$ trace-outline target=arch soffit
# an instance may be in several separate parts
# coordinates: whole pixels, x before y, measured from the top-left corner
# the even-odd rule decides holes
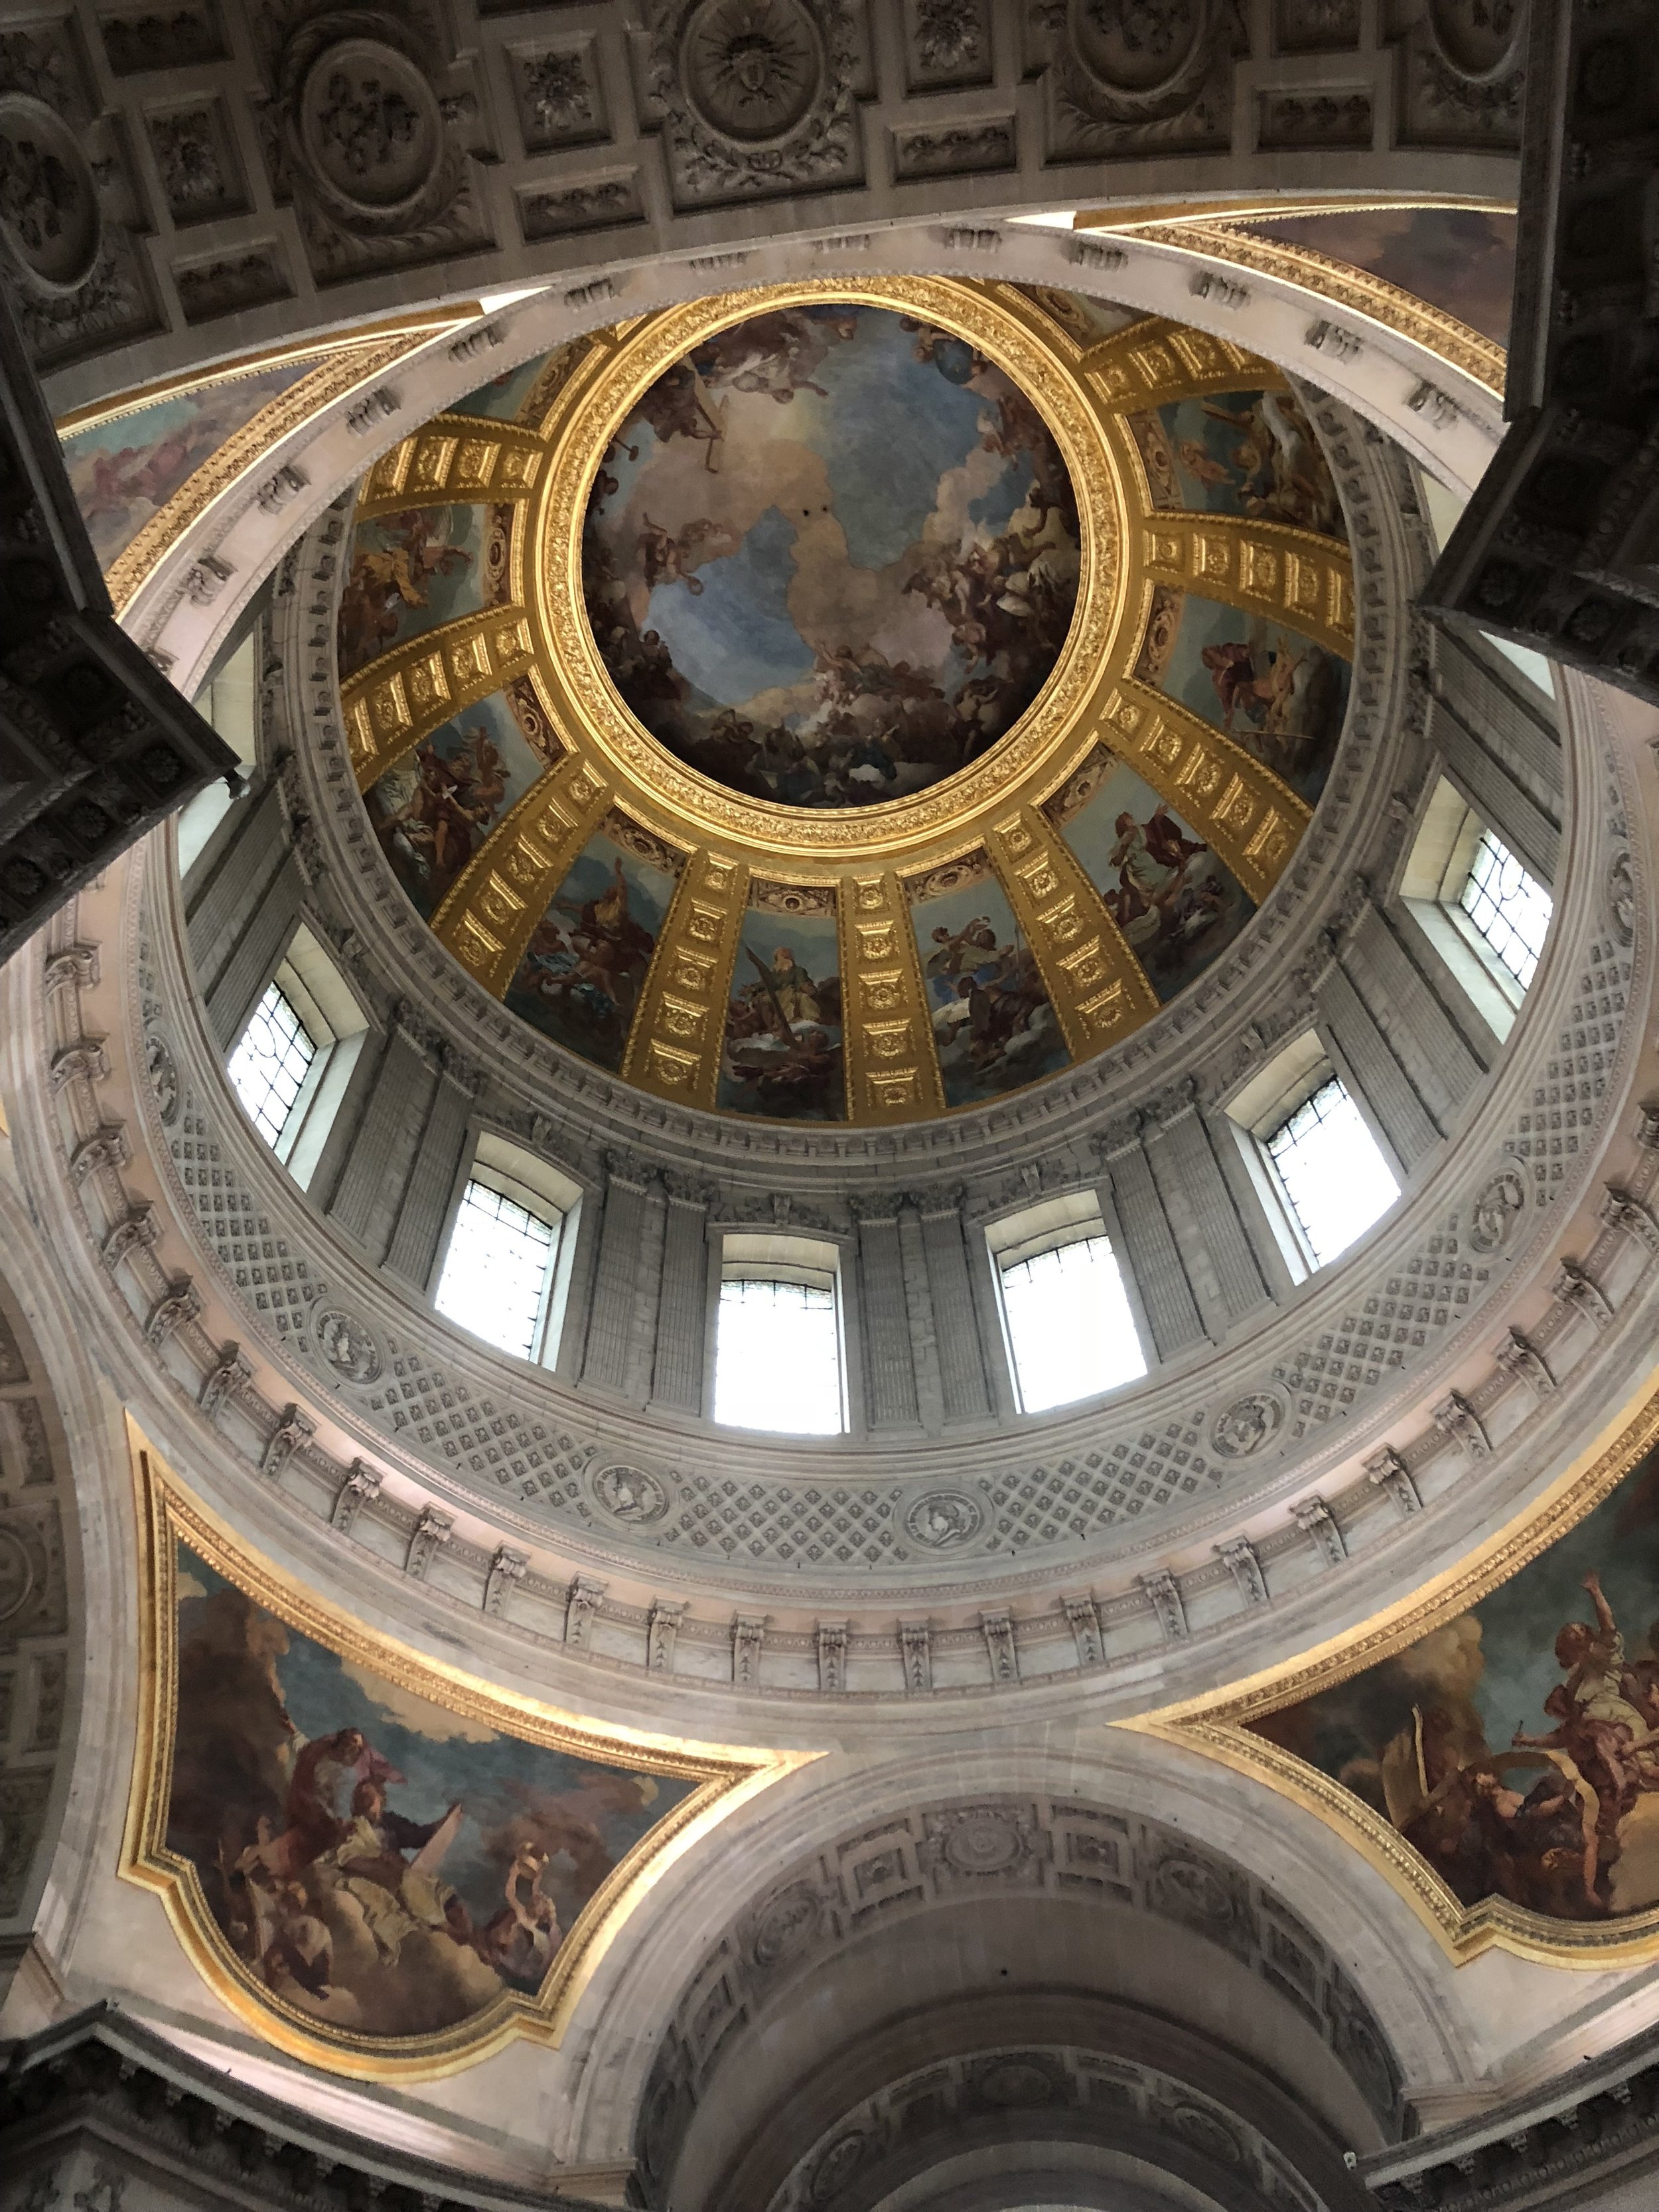
[[[453,335],[420,343],[383,378],[392,411],[364,410],[361,386],[354,386],[248,464],[234,488],[182,532],[132,594],[123,621],[191,696],[247,603],[289,545],[386,452],[492,374],[617,320],[699,298],[708,290],[707,272],[684,261],[638,265],[597,286],[542,292]],[[1385,431],[1431,472],[1466,495],[1482,475],[1502,428],[1497,392],[1413,337],[1362,317],[1351,317],[1364,335],[1350,355],[1310,343],[1331,307],[1319,293],[1278,274],[1252,271],[1247,284],[1205,289],[1205,273],[1224,258],[1223,240],[1206,240],[1207,249],[1123,234],[1104,250],[1093,238],[1023,226],[997,232],[990,249],[943,252],[939,225],[899,225],[875,234],[849,274],[859,276],[936,273],[1063,287],[1194,325],[1310,380]],[[811,239],[793,238],[749,250],[741,272],[744,287],[833,277],[834,269]],[[260,499],[273,472],[289,466],[305,480],[278,503]],[[208,596],[185,589],[185,580],[209,556],[224,574]],[[1083,250],[1121,260],[1103,271]]]

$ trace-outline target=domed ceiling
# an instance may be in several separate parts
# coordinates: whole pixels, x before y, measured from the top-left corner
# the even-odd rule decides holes
[[[1325,781],[1347,708],[1352,581],[1339,498],[1314,432],[1279,371],[1220,339],[1060,292],[915,278],[719,296],[641,317],[508,371],[385,455],[362,487],[338,623],[343,699],[358,780],[380,846],[410,898],[475,978],[557,1044],[659,1096],[761,1119],[898,1121],[984,1104],[1117,1042],[1198,976],[1243,930],[1300,842]]]

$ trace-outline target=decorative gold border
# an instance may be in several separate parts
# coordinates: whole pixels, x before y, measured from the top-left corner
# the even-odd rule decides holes
[[[549,458],[514,508],[513,588],[552,732],[603,806],[675,819],[675,840],[694,848],[657,945],[624,1054],[624,1078],[658,1095],[705,1108],[715,1103],[722,1005],[749,876],[839,878],[848,1110],[855,1122],[899,1122],[945,1110],[908,915],[896,884],[981,842],[997,859],[1073,1051],[1082,1057],[1120,1039],[1157,1011],[1158,998],[1062,840],[1034,810],[1097,738],[1111,744],[1214,849],[1258,904],[1277,879],[1310,817],[1299,795],[1224,733],[1158,694],[1155,713],[1129,697],[1158,579],[1220,592],[1352,656],[1352,559],[1346,544],[1283,526],[1153,509],[1126,414],[1188,392],[1286,384],[1283,373],[1226,339],[1154,316],[1086,346],[1015,286],[927,277],[815,281],[726,294],[635,317],[559,356],[532,432]],[[808,812],[743,798],[678,763],[638,726],[611,683],[589,628],[581,586],[581,535],[592,482],[606,446],[653,380],[710,334],[767,307],[837,299],[912,313],[969,340],[1028,393],[1054,432],[1078,490],[1082,554],[1077,612],[1057,665],[1035,704],[983,761],[909,799],[872,808]],[[497,996],[504,993],[538,914],[544,859],[564,836],[525,842],[526,823],[555,793],[544,779],[489,835],[435,919],[439,937]],[[441,631],[404,643],[347,681],[342,696],[362,787],[447,714]],[[457,497],[454,461],[474,422],[439,416],[380,462],[357,510],[360,520],[407,500],[417,473],[423,498]],[[865,933],[889,940],[902,921],[904,948],[865,961]],[[1026,897],[1028,868],[1059,886]],[[451,627],[471,636],[488,618],[467,616]]]
[[[171,546],[266,454],[316,414],[358,386],[371,382],[428,342],[434,331],[429,328],[378,339],[337,339],[320,366],[266,404],[201,464],[140,530],[104,572],[117,615],[122,615]],[[185,392],[226,379],[221,377],[181,386]],[[447,321],[435,325],[439,330],[453,326]]]
[[[1316,1647],[1291,1663],[1115,1725],[1197,1751],[1270,1786],[1340,1833],[1417,1911],[1455,1961],[1461,1964],[1494,1947],[1547,1964],[1595,1967],[1659,1959],[1659,1905],[1616,1921],[1579,1923],[1553,1919],[1496,1897],[1467,1908],[1391,1823],[1334,1779],[1249,1729],[1246,1723],[1300,1702],[1388,1659],[1466,1611],[1534,1560],[1606,1499],[1659,1439],[1659,1367],[1655,1368],[1612,1422],[1539,1500],[1466,1559],[1374,1618]]]
[[[1231,264],[1295,285],[1323,301],[1358,316],[1425,349],[1498,397],[1504,392],[1507,350],[1459,319],[1383,278],[1311,247],[1267,242],[1235,229],[1231,220],[1218,218],[1136,224],[1127,233],[1137,239]]]
[[[478,2063],[519,2037],[556,2048],[605,1953],[644,1894],[677,1859],[708,1837],[740,1803],[820,1754],[683,1745],[676,1740],[620,1728],[599,1729],[522,1694],[495,1687],[367,1629],[250,1549],[216,1514],[190,1495],[129,1415],[127,1425],[137,1506],[141,1639],[140,1707],[134,1767],[118,1874],[161,1896],[179,1942],[215,1996],[258,2034],[289,2054],[334,2073],[376,2082],[439,2079]],[[319,2021],[261,1985],[227,1942],[209,1911],[195,1869],[166,1846],[177,1678],[175,1547],[180,1538],[228,1580],[305,1635],[428,1700],[535,1744],[701,1782],[616,1867],[563,1940],[540,1991],[532,1998],[506,1990],[482,2012],[447,2029],[403,2039],[364,2036]]]

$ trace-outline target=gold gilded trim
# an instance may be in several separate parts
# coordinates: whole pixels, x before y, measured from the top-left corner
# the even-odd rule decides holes
[[[569,754],[514,805],[469,863],[434,915],[431,927],[437,939],[494,997],[504,997],[532,935],[564,877],[607,810],[611,793],[592,767],[578,756]]]
[[[453,414],[439,415],[381,457],[372,470],[356,511],[356,523],[421,505],[470,501],[495,503],[527,499],[537,484],[547,452],[539,433],[520,424]]]
[[[1102,714],[1109,742],[1164,799],[1194,825],[1258,905],[1272,888],[1312,817],[1307,802],[1231,738],[1164,694],[1127,676],[1115,689]]]
[[[582,363],[543,428],[556,453],[538,512],[548,663],[567,685],[572,720],[586,731],[624,786],[638,782],[716,844],[736,839],[775,867],[783,860],[908,852],[941,834],[954,834],[968,815],[1000,802],[1043,759],[1093,698],[1122,612],[1115,580],[1124,520],[1120,485],[1098,418],[1072,368],[1056,352],[1051,321],[1036,308],[957,281],[910,277],[810,282],[723,295],[643,317],[607,357]],[[623,703],[595,647],[582,602],[581,536],[591,488],[605,447],[644,392],[669,366],[711,334],[757,312],[826,299],[845,300],[921,316],[976,345],[1030,395],[1056,438],[1077,490],[1082,544],[1077,615],[1056,667],[1036,702],[983,761],[915,796],[874,809],[799,810],[746,799],[684,767],[650,739]]]
[[[1197,1751],[1264,1784],[1311,1812],[1348,1841],[1418,1911],[1449,1954],[1460,1965],[1493,1947],[1551,1965],[1596,1967],[1659,1960],[1659,1906],[1605,1922],[1561,1922],[1494,1896],[1467,1908],[1393,1825],[1339,1782],[1248,1729],[1247,1723],[1327,1690],[1398,1653],[1458,1617],[1534,1560],[1605,1500],[1659,1439],[1659,1369],[1655,1369],[1595,1441],[1543,1495],[1469,1557],[1370,1620],[1316,1647],[1287,1667],[1267,1669],[1231,1686],[1115,1724]]]
[[[105,574],[117,615],[122,614],[172,544],[268,453],[318,413],[358,386],[374,380],[429,339],[430,331],[373,343],[335,346],[324,363],[289,390],[272,399],[205,460],[143,526]]]
[[[631,1912],[665,1870],[757,1791],[804,1765],[818,1754],[702,1746],[626,1729],[601,1729],[521,1693],[501,1689],[364,1628],[246,1547],[228,1524],[192,1497],[130,1418],[127,1431],[138,1510],[141,1655],[137,1742],[118,1873],[161,1897],[180,1946],[216,1996],[258,2036],[293,2056],[339,2075],[386,2082],[438,2079],[474,2064],[519,2038],[556,2048],[601,1960]],[[258,1982],[225,1939],[209,1909],[194,1868],[167,1846],[172,1730],[178,1687],[176,1545],[181,1538],[219,1573],[306,1636],[422,1698],[533,1744],[699,1783],[614,1869],[560,1945],[540,1990],[532,1997],[506,1990],[478,2014],[443,2030],[399,2039],[368,2036],[316,2020]]]
[[[532,665],[532,627],[522,605],[496,605],[477,610],[411,639],[353,675],[341,690],[343,723],[360,791],[367,790],[384,772],[459,711],[484,697]]]
[[[691,1105],[712,1109],[715,1102],[730,981],[748,895],[750,872],[744,862],[723,854],[704,849],[693,855],[681,872],[629,1031],[622,1071],[624,1079],[649,1091]]]
[[[1272,244],[1235,230],[1224,220],[1140,225],[1133,233],[1139,240],[1201,255],[1295,285],[1425,349],[1498,396],[1504,390],[1506,349],[1449,314],[1386,280],[1308,246]]]
[[[1283,525],[1159,510],[1148,514],[1140,526],[1140,553],[1146,574],[1224,602],[1266,611],[1347,660],[1353,657],[1352,559],[1346,547],[1328,537]]]
[[[1032,949],[1074,1059],[1084,1060],[1127,1035],[1158,1010],[1158,996],[1074,854],[1039,810],[1027,806],[996,823],[988,844],[992,863]]]
[[[909,908],[895,874],[882,872],[842,879],[838,909],[838,933],[842,965],[843,1052],[850,1117],[860,1123],[899,1122],[945,1111],[944,1094],[920,957]]]
[[[1195,328],[1156,317],[1136,322],[1091,347],[1080,356],[1080,374],[1111,410],[1142,411],[1172,398],[1251,385],[1279,390],[1286,384],[1283,372],[1246,349]]]

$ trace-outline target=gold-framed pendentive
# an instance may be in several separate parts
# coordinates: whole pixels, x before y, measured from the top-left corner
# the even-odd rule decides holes
[[[371,1631],[253,1550],[218,1516],[193,1497],[129,1419],[139,1547],[141,1662],[137,1741],[119,1871],[123,1878],[158,1895],[186,1955],[213,1993],[257,2035],[307,2063],[355,2079],[390,2081],[434,2079],[473,2065],[519,2038],[556,2047],[607,1949],[650,1887],[743,1803],[818,1754],[690,1744],[641,1731],[596,1726],[520,1692],[506,1691]],[[533,1992],[507,1985],[464,2019],[407,2036],[362,2031],[296,2003],[235,1946],[210,1907],[195,1863],[168,1842],[179,1697],[179,1566],[180,1550],[279,1627],[400,1695],[453,1717],[454,1733],[476,1744],[483,1732],[614,1772],[689,1786],[611,1870],[561,1939]]]
[[[1282,1666],[1116,1725],[1212,1758],[1295,1802],[1341,1836],[1413,1906],[1455,1963],[1462,1964],[1494,1948],[1551,1965],[1597,1968],[1659,1959],[1659,1901],[1613,1917],[1557,1917],[1495,1893],[1467,1905],[1393,1822],[1339,1779],[1254,1730],[1251,1724],[1282,1714],[1414,1650],[1519,1576],[1609,1501],[1659,1447],[1659,1370],[1655,1370],[1593,1443],[1536,1501],[1468,1556],[1387,1610]],[[1552,1755],[1558,1769],[1573,1771],[1587,1836],[1594,1818],[1594,1790],[1560,1755],[1539,1753],[1524,1761],[1540,1771]]]

